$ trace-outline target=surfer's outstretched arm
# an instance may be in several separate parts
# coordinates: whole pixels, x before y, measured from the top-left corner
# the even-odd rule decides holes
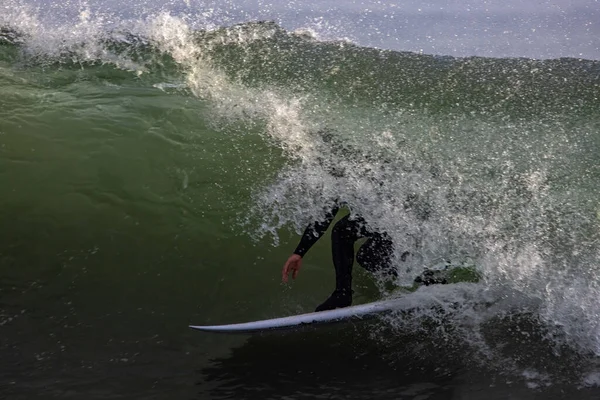
[[[323,235],[326,232],[338,211],[339,209],[336,205],[331,211],[326,214],[326,218],[322,221],[316,221],[309,225],[305,230],[299,243],[294,252],[294,254],[298,255],[302,258],[308,251]]]
[[[323,235],[327,230],[333,220],[340,207],[336,205],[331,211],[327,213],[325,219],[321,221],[316,221],[308,226],[305,230],[300,241],[293,254],[287,260],[282,270],[282,281],[287,283],[289,274],[292,273],[292,278],[295,279],[302,264],[302,258],[309,250]]]

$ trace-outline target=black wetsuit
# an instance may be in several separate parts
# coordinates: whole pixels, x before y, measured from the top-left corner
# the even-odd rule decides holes
[[[363,218],[347,215],[338,221],[332,229],[332,255],[336,276],[336,288],[331,297],[318,307],[317,311],[349,306],[352,300],[352,268],[354,260],[354,243],[361,238],[369,239],[362,245],[356,255],[358,263],[367,270],[373,272],[383,269],[393,273],[391,262],[393,251],[393,244],[389,236],[385,233],[373,232],[366,228],[366,223]],[[324,220],[315,222],[307,227],[294,253],[303,257],[327,230],[340,208],[337,202]]]

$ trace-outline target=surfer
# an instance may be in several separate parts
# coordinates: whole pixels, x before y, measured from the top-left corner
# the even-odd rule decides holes
[[[367,238],[366,242],[361,246],[356,255],[357,261],[362,267],[371,272],[384,271],[395,275],[395,271],[392,266],[393,244],[391,239],[387,233],[375,232],[367,228],[366,223],[362,217],[347,215],[339,220],[334,226],[331,233],[333,262],[336,276],[336,288],[329,298],[317,307],[315,311],[322,311],[351,306],[352,300],[352,268],[354,260],[354,243],[361,238]],[[302,258],[327,230],[340,209],[340,205],[336,202],[332,208],[326,215],[325,220],[313,222],[305,230],[298,245],[286,262],[282,270],[282,281],[287,283],[290,273],[295,280],[302,264]],[[401,257],[403,262],[409,253],[405,252]]]
[[[395,277],[397,273],[392,263],[394,248],[391,237],[385,232],[377,232],[370,228],[362,217],[355,215],[347,215],[340,219],[334,226],[331,233],[333,262],[336,276],[336,287],[331,296],[316,308],[316,312],[346,307],[352,305],[352,269],[354,261],[354,244],[358,239],[367,238],[356,254],[357,263],[371,273],[381,271]],[[282,272],[282,282],[287,283],[290,275],[295,279],[301,267],[303,257],[328,229],[342,205],[339,201],[335,200],[323,220],[314,222],[306,228],[297,247],[284,265]],[[327,149],[341,159],[360,157],[367,157],[362,153],[355,150],[339,139],[333,130],[325,128],[314,132],[315,140],[322,143]],[[416,194],[409,194],[404,201],[404,209],[413,212],[423,221],[429,218],[430,207]],[[346,174],[343,166],[327,163],[324,159],[318,158],[319,165],[326,169],[330,175],[336,178],[343,178]],[[411,253],[406,250],[399,258],[404,262]],[[386,181],[378,181],[379,185],[384,185]]]

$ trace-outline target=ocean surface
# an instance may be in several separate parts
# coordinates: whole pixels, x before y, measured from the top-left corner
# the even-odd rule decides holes
[[[595,1],[586,8],[568,42],[528,40],[513,48],[505,39],[480,47],[470,42],[475,34],[435,48],[425,47],[375,20],[382,15],[401,16],[403,9],[349,1],[309,8],[293,2],[278,4],[175,2],[162,5],[105,1],[53,3],[0,0],[0,399],[597,399],[600,394],[600,44],[583,26],[598,13]],[[424,269],[446,264],[474,265],[482,276],[481,283],[427,286],[413,294],[422,306],[363,322],[257,335],[214,335],[191,331],[187,325],[231,323],[310,312],[332,292],[334,280],[327,235],[310,251],[295,282],[281,285],[281,269],[307,224],[322,216],[334,197],[347,202],[347,212],[364,217],[371,229],[389,233],[395,244],[396,285],[410,284]],[[390,282],[355,267],[355,304],[390,296]],[[404,250],[413,255],[401,262]]]

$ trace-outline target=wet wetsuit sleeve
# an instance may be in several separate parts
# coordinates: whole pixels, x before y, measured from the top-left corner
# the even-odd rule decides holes
[[[329,226],[335,217],[339,209],[337,205],[329,212],[328,212],[325,219],[321,221],[317,221],[309,225],[305,230],[299,243],[294,252],[294,253],[303,257],[308,251],[320,238],[327,230]]]

